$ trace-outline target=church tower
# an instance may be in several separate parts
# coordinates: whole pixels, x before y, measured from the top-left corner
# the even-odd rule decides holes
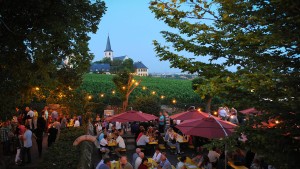
[[[104,57],[107,58],[111,58],[109,59],[113,60],[113,52],[111,48],[109,34],[107,40],[106,48],[104,52]]]

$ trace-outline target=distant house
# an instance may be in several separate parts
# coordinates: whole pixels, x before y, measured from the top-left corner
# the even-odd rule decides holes
[[[109,74],[110,72],[110,64],[106,64],[102,63],[101,64],[97,63],[93,63],[90,68],[90,72],[97,73],[104,73]]]
[[[130,58],[126,55],[124,56],[114,57],[113,55],[113,51],[111,48],[110,39],[108,35],[106,46],[104,53],[104,58],[110,58],[111,61],[116,60],[121,60],[122,62]],[[90,68],[90,72],[101,73],[106,73],[110,72],[111,68],[109,64],[101,64],[93,63]],[[134,65],[135,70],[135,74],[141,76],[148,76],[148,69],[140,60],[139,62],[135,62]]]
[[[148,69],[143,63],[139,61],[140,62],[135,62],[134,65],[135,70],[135,74],[139,76],[148,76]]]

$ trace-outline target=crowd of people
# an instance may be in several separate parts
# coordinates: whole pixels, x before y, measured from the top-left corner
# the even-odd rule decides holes
[[[7,120],[0,123],[0,136],[3,155],[13,155],[15,152],[15,163],[18,165],[24,165],[28,164],[32,162],[31,153],[31,149],[33,144],[33,140],[35,140],[37,145],[39,158],[42,156],[43,142],[44,137],[46,136],[47,140],[48,147],[50,147],[58,138],[60,131],[61,130],[68,127],[79,127],[82,122],[80,116],[75,116],[72,118],[58,113],[57,110],[49,108],[48,106],[45,106],[42,111],[38,112],[36,108],[26,107],[23,109],[18,108],[17,106],[15,115],[12,120]]]

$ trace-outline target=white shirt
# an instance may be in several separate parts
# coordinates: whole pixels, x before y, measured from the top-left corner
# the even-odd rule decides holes
[[[124,139],[120,136],[118,136],[116,140],[116,141],[118,144],[120,148],[125,148],[125,144]]]
[[[79,120],[76,120],[74,126],[75,127],[80,127],[80,123]]]
[[[137,145],[139,146],[143,145],[141,146],[145,146],[149,141],[149,137],[147,137],[147,136],[143,134],[139,139],[137,142]]]
[[[152,159],[158,163],[160,162],[161,155],[160,151],[158,154],[155,152],[152,158]]]
[[[100,145],[102,146],[106,146],[108,143],[106,139],[102,138],[100,141]]]
[[[121,123],[120,122],[116,122],[116,129],[118,130],[122,128],[121,125]]]
[[[211,163],[214,162],[216,162],[220,155],[221,154],[219,154],[216,152],[211,150],[210,152],[209,150],[208,157]]]
[[[227,111],[226,113],[225,109],[221,109],[219,112],[219,116],[224,117],[228,116],[227,115]]]
[[[34,116],[34,112],[31,110],[26,114],[28,115],[32,118]]]
[[[177,163],[176,168],[177,169],[182,169],[185,164],[186,163],[184,163],[180,161],[180,162]]]
[[[134,164],[135,168],[136,169],[138,169],[140,165],[142,162],[142,161],[141,157],[138,157],[135,162],[135,166]]]

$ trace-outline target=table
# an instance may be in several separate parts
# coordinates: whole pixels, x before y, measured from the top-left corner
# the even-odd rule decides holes
[[[185,165],[187,169],[198,169],[200,168],[196,166],[198,165],[194,163],[190,157],[186,157],[186,161]],[[180,157],[178,157],[179,162],[180,161]]]
[[[120,169],[120,162],[118,161],[111,161],[111,165],[110,168],[113,169]]]
[[[113,147],[117,146],[117,142],[114,140],[110,140],[109,142],[108,140],[108,145],[109,147]]]
[[[228,165],[234,169],[249,169],[245,166],[238,166],[234,165],[234,162],[232,161],[228,161]]]

